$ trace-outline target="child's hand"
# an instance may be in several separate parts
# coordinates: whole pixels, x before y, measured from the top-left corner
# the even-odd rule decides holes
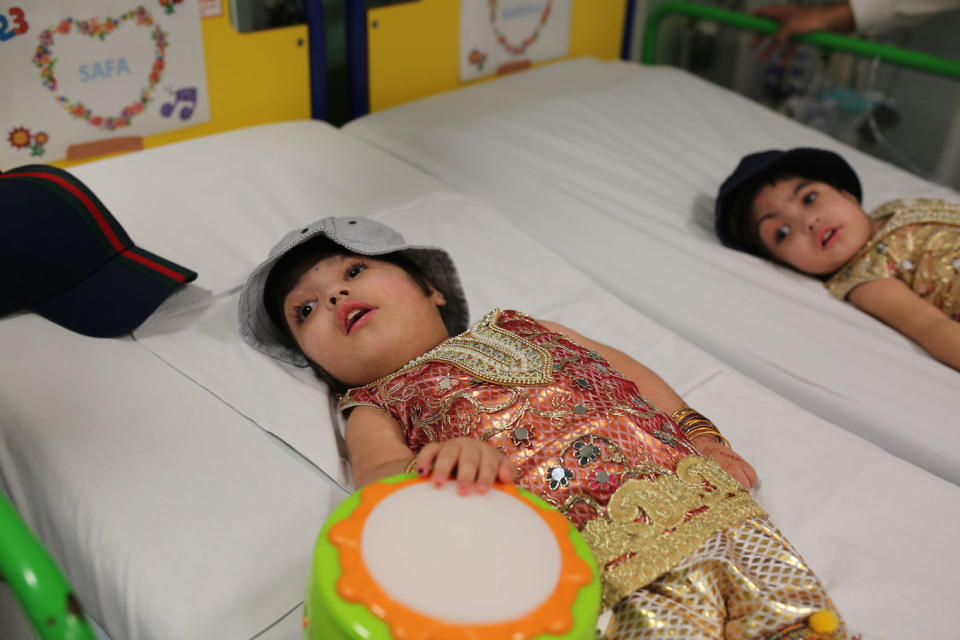
[[[710,435],[701,435],[692,441],[701,454],[714,460],[729,474],[747,489],[751,488],[756,484],[757,476],[753,467],[734,451],[720,442],[714,437]]]
[[[432,466],[432,479],[435,486],[440,487],[450,476],[455,467],[458,491],[462,495],[468,495],[474,485],[478,494],[484,494],[496,480],[506,483],[512,483],[515,469],[511,463],[495,448],[472,438],[460,437],[438,443],[430,443],[423,447],[418,456],[415,469],[419,477],[424,478],[430,476]]]

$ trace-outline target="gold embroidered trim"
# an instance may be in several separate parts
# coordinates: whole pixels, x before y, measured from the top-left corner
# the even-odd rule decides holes
[[[546,384],[552,381],[553,357],[546,349],[495,325],[501,314],[500,308],[494,308],[466,332],[447,339],[437,346],[409,362],[400,369],[357,389],[373,388],[416,367],[431,361],[442,362],[454,365],[481,381],[495,384],[529,386]],[[352,393],[352,389],[347,392],[345,399]],[[345,403],[341,409],[349,405]]]
[[[884,276],[867,273],[854,274],[854,270],[864,257],[882,241],[898,230],[908,225],[930,223],[960,226],[960,206],[943,200],[914,198],[905,198],[886,202],[873,210],[867,215],[872,221],[891,216],[893,217],[873,234],[861,249],[824,284],[831,293],[842,300],[857,286]]]
[[[628,479],[610,498],[607,509],[607,516],[590,521],[583,526],[582,534],[596,557],[604,584],[604,605],[609,607],[630,593],[648,584],[681,561],[683,557],[697,549],[710,535],[748,519],[766,514],[738,482],[721,469],[715,461],[692,455],[682,459],[677,465],[675,474],[660,475],[651,479]]]

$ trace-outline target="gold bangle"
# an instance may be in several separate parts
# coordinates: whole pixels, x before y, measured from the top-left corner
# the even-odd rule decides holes
[[[695,438],[704,435],[710,435],[714,437],[725,446],[730,448],[730,444],[711,421],[698,412],[688,407],[684,407],[674,412],[671,418],[691,442]]]
[[[404,473],[413,473],[415,465],[417,461],[417,457],[416,456],[406,464],[404,469]]]

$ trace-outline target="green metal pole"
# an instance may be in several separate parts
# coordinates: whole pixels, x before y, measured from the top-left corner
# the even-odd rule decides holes
[[[39,637],[45,640],[97,640],[92,630],[72,593],[71,587],[43,546],[25,524],[4,496],[0,493],[0,575],[10,586]]]
[[[873,58],[930,73],[956,78],[960,78],[960,62],[849,36],[823,31],[793,36],[792,41],[814,45],[823,49],[840,51],[868,58]],[[665,16],[677,14],[690,16],[769,35],[775,34],[780,23],[769,19],[728,10],[712,6],[679,0],[671,0],[660,5],[650,13],[646,22],[643,46],[642,63],[654,65],[656,56],[656,40],[660,23]]]

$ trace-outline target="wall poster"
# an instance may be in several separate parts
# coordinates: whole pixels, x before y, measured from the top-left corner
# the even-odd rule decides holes
[[[90,145],[105,151],[121,139],[132,139],[207,122],[210,117],[198,0],[87,0],[82,3],[65,3],[60,0],[12,0],[8,5],[0,0],[0,85],[4,94],[0,104],[0,170],[31,163],[49,163],[73,155],[73,151]]]
[[[566,56],[569,46],[572,0],[461,0],[460,61],[460,79],[465,82],[487,75],[525,67],[534,62]]]

